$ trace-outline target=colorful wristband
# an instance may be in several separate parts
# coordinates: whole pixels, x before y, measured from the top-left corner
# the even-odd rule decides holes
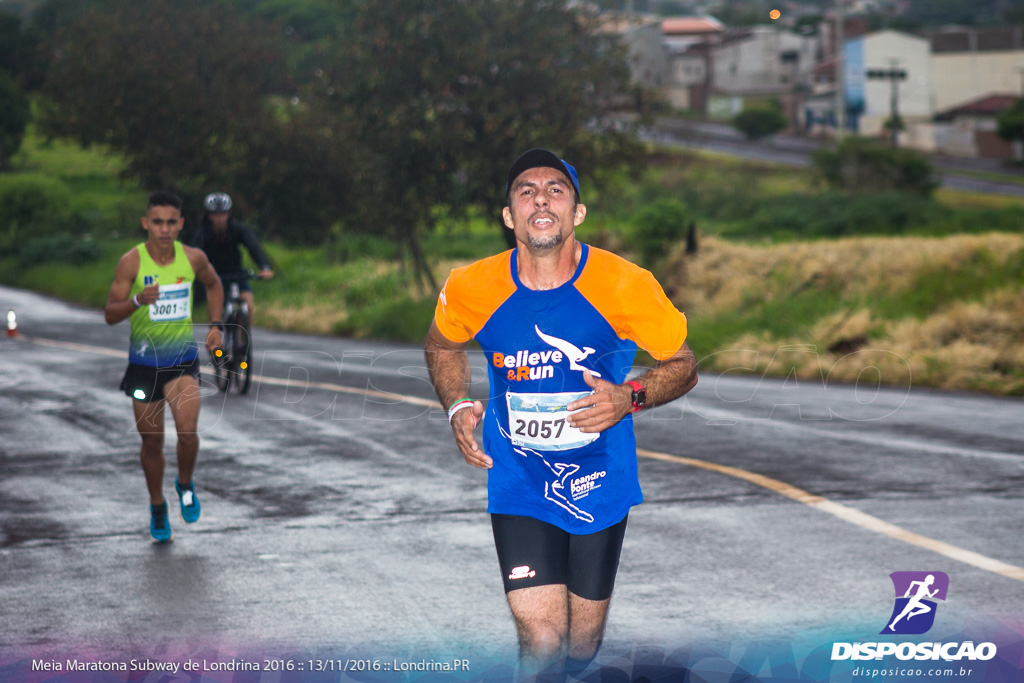
[[[134,306],[136,309],[140,308],[142,304],[138,301],[138,294],[132,296],[131,301]]]
[[[451,423],[453,416],[459,411],[463,409],[472,407],[474,402],[471,398],[464,398],[453,403],[448,410],[448,418],[450,423]]]

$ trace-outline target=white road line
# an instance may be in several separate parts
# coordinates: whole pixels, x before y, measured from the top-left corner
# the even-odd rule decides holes
[[[1024,569],[953,545],[912,532],[851,507],[840,504],[778,480],[742,469],[701,460],[641,449],[637,449],[638,456],[696,467],[747,481],[866,529],[1008,578],[1024,581]],[[295,382],[285,379],[254,375],[252,380],[278,386],[303,386],[356,395],[369,396],[441,409],[440,403],[433,400],[324,382]],[[24,336],[20,339],[45,346],[125,358],[126,353],[103,347]]]

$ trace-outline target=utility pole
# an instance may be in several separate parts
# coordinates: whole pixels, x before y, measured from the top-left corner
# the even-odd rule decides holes
[[[898,89],[899,81],[906,80],[907,76],[906,70],[899,68],[899,59],[890,59],[890,69],[870,69],[866,71],[866,78],[870,80],[888,80],[890,84],[890,117],[888,121],[888,127],[890,134],[890,143],[892,147],[898,147],[898,138],[900,123],[898,101]]]
[[[890,73],[894,75],[890,79],[890,134],[891,146],[894,148],[898,147],[899,128],[901,123],[899,116],[898,99],[898,85],[899,81],[896,75],[899,71],[898,66],[900,62],[896,59],[890,60],[891,68]]]
[[[835,137],[837,142],[842,140],[845,130],[845,112],[846,108],[845,95],[845,75],[844,48],[845,38],[844,23],[843,0],[836,0],[835,4],[836,22],[836,28],[834,37],[835,43],[835,84],[836,88],[835,95],[836,132]]]

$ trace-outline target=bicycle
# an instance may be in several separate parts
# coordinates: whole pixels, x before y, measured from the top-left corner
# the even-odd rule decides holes
[[[252,368],[252,337],[250,313],[247,302],[243,299],[237,282],[231,282],[226,294],[222,319],[222,345],[213,351],[213,365],[216,385],[220,391],[227,393],[233,383],[238,394],[245,395],[250,388]],[[251,269],[246,272],[251,278],[262,279]]]

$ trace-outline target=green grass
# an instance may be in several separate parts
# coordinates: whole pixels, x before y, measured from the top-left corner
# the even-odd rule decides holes
[[[692,151],[657,150],[639,181],[623,180],[613,188],[602,193],[590,193],[588,222],[603,231],[620,231],[643,207],[662,200],[682,201],[701,233],[724,236],[734,240],[779,242],[828,238],[844,235],[879,235],[910,234],[928,236],[995,230],[1024,233],[1024,200],[996,195],[983,195],[939,189],[932,200],[890,192],[883,195],[851,195],[826,191],[812,169],[789,168]],[[1011,174],[992,179],[1022,179]]]
[[[773,298],[751,305],[742,306],[740,311],[731,310],[709,316],[688,315],[688,342],[699,356],[707,355],[717,350],[731,347],[738,338],[750,333],[754,333],[780,339],[809,338],[811,328],[818,322],[824,313],[837,311],[849,305],[838,292],[830,289],[812,289],[784,298]],[[761,294],[751,292],[751,299],[760,298]]]
[[[60,180],[71,190],[71,210],[83,217],[98,237],[132,235],[138,226],[144,209],[147,193],[136,184],[121,178],[124,167],[123,159],[98,147],[84,149],[71,142],[59,140],[49,142],[40,137],[30,125],[19,152],[11,159],[12,173],[42,173]]]
[[[383,300],[357,310],[354,314],[337,324],[333,331],[338,334],[416,343],[422,342],[433,318],[436,303],[432,298],[426,299],[401,298],[396,300]]]
[[[949,174],[972,178],[991,182],[1020,185],[1024,185],[1024,175],[1017,173],[1002,173],[986,171],[962,170],[957,170]]]
[[[84,149],[66,141],[46,142],[30,127],[18,153],[13,157],[11,175],[42,174],[60,181],[70,190],[72,212],[81,218],[75,238],[93,241],[99,248],[99,257],[93,262],[73,267],[58,261],[27,267],[15,257],[7,255],[0,262],[0,279],[6,283],[42,292],[86,306],[103,308],[117,261],[124,252],[145,238],[139,223],[145,204],[146,192],[137,186],[123,181],[120,176],[124,166],[119,158],[98,148]]]
[[[1016,284],[1024,287],[1024,251],[1004,261],[996,258],[990,251],[979,251],[952,267],[944,265],[925,265],[917,273],[912,284],[907,291],[894,296],[883,290],[876,291],[872,299],[872,310],[879,318],[894,320],[910,317],[922,320],[955,301],[980,302],[990,293],[1004,287]]]
[[[95,308],[102,308],[105,304],[118,259],[140,240],[123,238],[100,243],[101,257],[94,262],[73,267],[60,263],[48,263],[26,268],[21,267],[16,258],[8,257],[0,261],[0,272],[5,283],[48,294],[64,300]]]

